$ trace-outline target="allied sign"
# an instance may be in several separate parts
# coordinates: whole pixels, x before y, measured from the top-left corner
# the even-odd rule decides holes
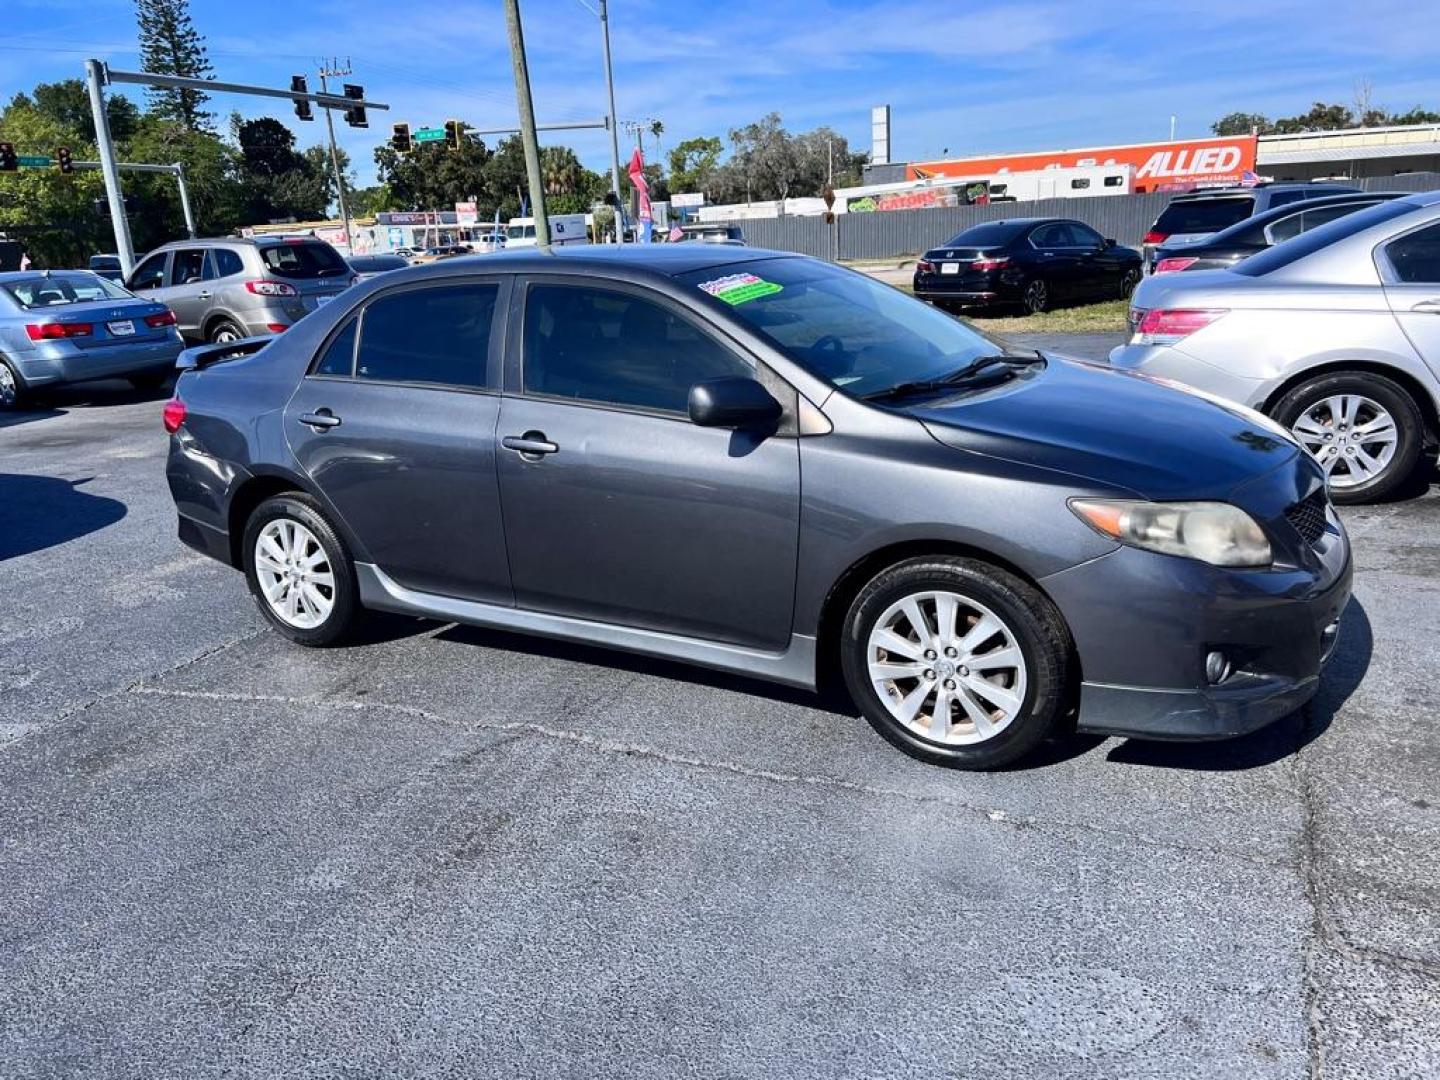
[[[1069,150],[1063,150],[915,163],[906,166],[907,179],[926,179],[945,176],[968,177],[1059,168],[1113,165],[1133,165],[1137,192],[1183,189],[1202,184],[1239,184],[1255,180],[1257,137],[1248,135]]]

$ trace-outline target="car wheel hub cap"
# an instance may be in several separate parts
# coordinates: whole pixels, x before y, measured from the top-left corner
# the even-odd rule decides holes
[[[12,404],[16,396],[16,392],[14,376],[6,366],[0,363],[0,404]]]
[[[1324,468],[1331,489],[1353,488],[1376,478],[1387,470],[1398,448],[1398,430],[1391,414],[1377,402],[1363,395],[1345,394],[1323,398],[1310,406],[1292,423],[1292,432]]]
[[[324,623],[334,609],[335,583],[334,573],[323,547],[313,532],[300,522],[287,518],[278,518],[266,524],[257,538],[254,551],[255,571],[263,595],[270,610],[285,623],[298,629],[313,629]]]
[[[874,690],[891,716],[912,733],[943,745],[969,745],[990,740],[1010,726],[1021,714],[1027,686],[1027,667],[1014,632],[991,609],[960,593],[928,590],[905,597],[890,606],[878,618],[867,640],[867,672]]]

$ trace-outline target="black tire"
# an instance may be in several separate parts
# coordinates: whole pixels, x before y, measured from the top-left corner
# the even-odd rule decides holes
[[[25,406],[28,393],[24,381],[8,360],[0,356],[0,385],[0,412],[19,410]]]
[[[1364,371],[1324,373],[1299,384],[1279,399],[1269,411],[1273,419],[1289,429],[1314,406],[1327,398],[1342,395],[1359,395],[1370,399],[1385,409],[1394,421],[1397,434],[1396,450],[1385,468],[1369,480],[1347,487],[1330,486],[1331,499],[1336,503],[1353,505],[1375,502],[1392,494],[1412,479],[1421,457],[1424,439],[1424,420],[1417,404],[1409,393],[1393,381],[1381,375]]]
[[[1027,283],[1022,294],[1022,304],[1028,314],[1040,314],[1049,310],[1052,298],[1048,284],[1044,278],[1037,277]]]
[[[242,548],[244,572],[253,598],[268,622],[285,637],[298,644],[315,647],[339,644],[354,634],[363,618],[352,560],[344,543],[318,504],[307,495],[296,492],[273,497],[260,504],[251,514],[244,529]],[[278,519],[288,519],[304,526],[315,538],[323,550],[333,582],[333,600],[330,612],[317,626],[302,628],[289,624],[274,610],[265,595],[257,573],[256,560],[257,540],[265,526]]]
[[[1142,278],[1140,267],[1134,267],[1124,272],[1119,283],[1119,299],[1129,299]]]
[[[170,378],[172,372],[167,369],[162,369],[132,374],[126,378],[135,389],[143,391],[157,390],[165,386]]]
[[[246,331],[230,319],[220,319],[210,326],[207,332],[207,341],[212,344],[219,343],[223,340],[238,340],[247,336]]]
[[[840,661],[846,687],[854,703],[881,736],[908,755],[927,762],[965,770],[995,769],[1010,764],[1034,750],[1054,729],[1071,705],[1069,684],[1072,647],[1068,630],[1056,607],[1034,587],[1006,571],[974,559],[940,556],[907,560],[881,572],[864,587],[852,602],[841,633]],[[956,593],[989,609],[1002,623],[1020,649],[1025,664],[1026,682],[1023,699],[1014,719],[994,735],[969,744],[953,745],[927,737],[893,716],[870,681],[867,651],[872,629],[889,608],[907,596],[932,590]]]

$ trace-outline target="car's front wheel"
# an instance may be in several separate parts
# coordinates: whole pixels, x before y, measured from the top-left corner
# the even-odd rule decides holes
[[[880,573],[854,598],[843,628],[841,665],[849,693],[874,728],[897,748],[922,760],[962,769],[986,769],[1006,765],[1029,753],[1052,731],[1066,709],[1070,646],[1068,632],[1056,608],[1033,587],[1006,571],[975,560],[953,557],[909,559]]]
[[[1412,397],[1392,380],[1371,372],[1332,372],[1307,380],[1286,393],[1271,410],[1273,418],[1291,431],[1324,468],[1331,497],[1337,503],[1358,504],[1376,501],[1394,492],[1412,476],[1421,455],[1424,431],[1422,414]]]
[[[295,492],[266,500],[250,515],[243,537],[244,568],[251,593],[265,618],[288,639],[305,646],[334,645],[353,633],[362,615],[352,561],[342,539],[313,499]]]
[[[0,357],[0,411],[12,410],[20,407],[26,391],[23,382],[6,359]]]

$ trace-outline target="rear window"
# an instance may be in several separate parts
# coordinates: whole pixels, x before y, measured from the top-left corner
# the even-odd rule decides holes
[[[312,243],[287,243],[260,248],[261,259],[268,271],[278,276],[293,279],[310,279],[340,276],[348,273],[347,265],[338,253],[327,244],[316,242]]]
[[[1250,216],[1254,203],[1252,195],[1234,197],[1178,201],[1171,203],[1161,214],[1155,223],[1154,230],[1168,235],[1217,232]]]
[[[1407,215],[1421,209],[1417,204],[1400,200],[1379,203],[1308,231],[1240,262],[1233,268],[1236,273],[1257,277],[1279,269],[1308,256],[1330,244],[1356,234],[1375,225]]]
[[[986,223],[970,227],[950,239],[944,246],[963,247],[972,247],[995,246],[1010,242],[1025,228],[1025,224],[1006,221]]]
[[[134,295],[106,279],[91,274],[77,275],[51,275],[9,282],[3,286],[6,293],[23,309],[29,310],[89,302],[134,299]]]

